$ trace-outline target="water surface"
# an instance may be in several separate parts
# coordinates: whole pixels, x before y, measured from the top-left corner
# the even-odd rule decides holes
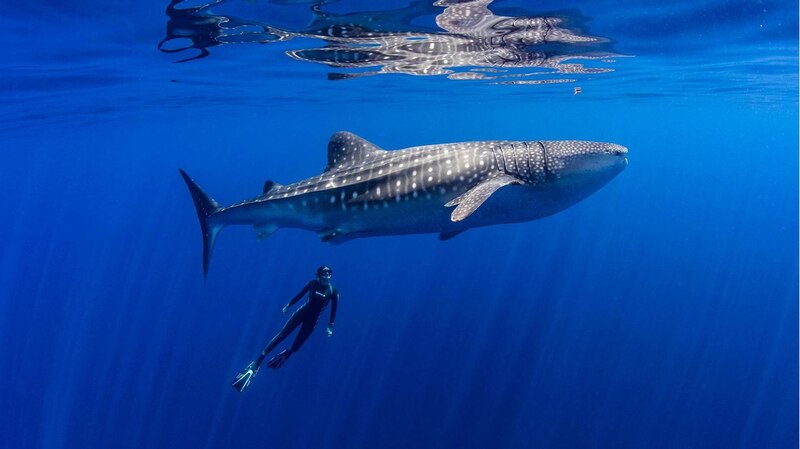
[[[798,11],[795,3],[776,1],[639,2],[398,1],[372,2],[237,1],[156,3],[31,2],[8,5],[0,21],[4,30],[0,111],[2,208],[0,256],[0,353],[7,362],[1,393],[0,446],[20,448],[101,447],[463,448],[578,447],[609,448],[797,448],[797,272]],[[331,247],[311,233],[286,229],[259,243],[249,227],[227,228],[219,237],[208,279],[202,279],[200,235],[193,206],[176,169],[183,168],[224,205],[257,195],[267,178],[286,183],[317,174],[324,168],[327,139],[337,130],[350,130],[386,149],[469,140],[597,140],[628,146],[630,166],[603,190],[566,211],[540,221],[472,230],[444,243],[429,235],[362,239]],[[332,339],[319,330],[280,371],[262,371],[243,395],[230,388],[229,382],[284,322],[279,310],[323,262],[332,265],[342,298]]]

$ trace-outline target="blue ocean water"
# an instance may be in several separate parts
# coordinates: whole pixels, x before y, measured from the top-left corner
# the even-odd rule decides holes
[[[216,2],[21,2],[4,6],[0,94],[0,207],[0,352],[4,365],[0,395],[0,448],[225,448],[795,448],[798,441],[798,8],[787,1],[628,2],[594,1],[226,1]],[[597,140],[628,146],[630,165],[606,187],[564,212],[537,221],[475,229],[442,243],[433,234],[359,239],[333,247],[306,230],[282,230],[260,243],[248,227],[229,227],[219,235],[208,277],[203,278],[201,238],[195,212],[177,168],[183,168],[223,205],[255,197],[267,178],[286,183],[318,174],[325,167],[327,140],[339,129],[353,132],[386,149],[469,140]],[[279,310],[323,262],[332,266],[341,298],[333,337],[320,328],[281,370],[262,369],[246,392],[238,394],[229,383],[286,320]]]

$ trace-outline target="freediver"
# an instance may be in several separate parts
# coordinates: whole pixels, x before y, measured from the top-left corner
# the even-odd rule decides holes
[[[339,296],[338,291],[331,283],[332,269],[327,266],[320,266],[316,271],[316,278],[308,282],[299,293],[292,298],[281,310],[284,315],[288,313],[289,308],[300,300],[302,296],[308,292],[308,300],[294,312],[277,335],[273,337],[265,347],[257,359],[253,361],[240,373],[236,377],[232,384],[233,388],[241,393],[249,385],[266,356],[270,352],[299,326],[301,327],[290,348],[282,351],[270,359],[266,364],[271,368],[276,369],[283,365],[293,352],[298,351],[314,329],[319,317],[330,301],[331,309],[329,321],[326,331],[328,337],[332,336]]]

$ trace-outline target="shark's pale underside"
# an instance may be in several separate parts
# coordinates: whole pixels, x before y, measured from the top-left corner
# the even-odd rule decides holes
[[[439,233],[439,239],[446,240],[470,228],[505,223],[524,222],[553,214],[566,208],[595,192],[622,171],[627,164],[627,148],[616,144],[585,141],[480,141],[421,146],[400,150],[386,151],[351,133],[339,132],[333,135],[328,146],[328,163],[323,174],[287,185],[267,181],[260,196],[223,208],[202,190],[184,171],[180,171],[193,198],[202,229],[204,245],[203,267],[206,274],[215,239],[222,227],[233,224],[245,224],[255,226],[258,238],[264,239],[281,227],[299,228],[315,231],[324,242],[338,243],[360,237],[422,233]]]

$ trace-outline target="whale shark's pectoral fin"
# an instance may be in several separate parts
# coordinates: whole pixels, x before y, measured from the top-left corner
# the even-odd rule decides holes
[[[328,162],[325,171],[341,168],[373,159],[387,151],[382,149],[370,142],[354,134],[347,132],[337,132],[332,135],[328,145]]]
[[[256,231],[256,236],[257,240],[265,240],[275,232],[278,228],[278,226],[273,224],[263,224],[261,225],[255,225],[254,227]]]
[[[464,220],[482,205],[495,191],[504,186],[511,184],[520,184],[523,182],[512,176],[504,174],[487,179],[473,187],[468,191],[452,200],[445,205],[446,207],[459,206],[451,213],[451,221],[456,222]]]

